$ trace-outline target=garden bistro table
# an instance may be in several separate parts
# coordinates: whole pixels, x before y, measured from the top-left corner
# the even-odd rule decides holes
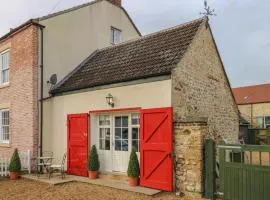
[[[44,168],[48,174],[50,167],[52,164],[53,157],[49,156],[43,156],[41,157],[37,157],[37,176],[39,177],[41,173],[43,173]]]

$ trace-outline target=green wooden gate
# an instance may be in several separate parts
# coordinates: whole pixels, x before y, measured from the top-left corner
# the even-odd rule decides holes
[[[224,200],[270,200],[270,146],[248,145],[229,145],[221,144],[217,147],[219,148],[220,190],[223,194]]]

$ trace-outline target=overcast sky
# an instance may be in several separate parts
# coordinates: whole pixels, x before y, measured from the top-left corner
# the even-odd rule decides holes
[[[264,83],[270,82],[270,0],[208,0],[209,4],[216,9],[217,16],[210,18],[211,27],[227,72],[228,76],[233,87]],[[122,0],[125,8],[129,13],[141,32],[145,34],[153,32],[179,24],[200,17],[199,13],[203,10],[203,0]],[[22,23],[30,18],[41,16],[90,1],[90,0],[2,0],[0,8],[0,35],[7,33],[9,28],[13,28]]]

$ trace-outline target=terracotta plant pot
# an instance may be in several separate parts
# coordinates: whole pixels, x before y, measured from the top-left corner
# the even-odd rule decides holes
[[[98,171],[88,171],[89,178],[92,179],[97,179],[98,177]]]
[[[19,173],[17,172],[11,172],[9,173],[10,179],[11,180],[17,180],[19,177]]]
[[[132,186],[138,186],[139,182],[139,178],[137,177],[133,178],[135,177],[129,177],[129,185]]]

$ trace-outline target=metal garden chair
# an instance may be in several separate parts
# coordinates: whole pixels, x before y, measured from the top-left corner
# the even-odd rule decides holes
[[[60,164],[54,164],[50,165],[49,170],[49,178],[51,178],[53,174],[53,173],[55,170],[59,170],[62,178],[63,180],[65,177],[65,172],[64,168],[66,159],[66,152],[63,156],[62,160]]]
[[[38,174],[36,175],[40,176],[41,173],[43,173],[44,168],[48,174],[49,171],[48,170],[50,166],[52,163],[53,156],[53,152],[49,151],[45,151],[43,152],[42,153],[42,157],[37,157],[37,172]]]

